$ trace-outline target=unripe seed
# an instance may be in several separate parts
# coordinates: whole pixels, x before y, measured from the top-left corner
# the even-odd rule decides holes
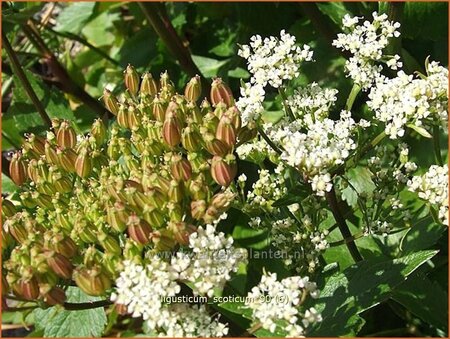
[[[136,96],[137,93],[139,88],[139,76],[134,67],[129,64],[126,69],[124,73],[124,79],[126,88],[127,88],[131,95]]]
[[[48,251],[46,254],[48,266],[52,269],[55,274],[60,277],[65,279],[69,279],[72,277],[73,267],[70,261],[64,256],[56,252],[52,251]]]
[[[117,116],[119,109],[119,102],[115,96],[109,90],[105,88],[103,92],[103,98],[106,108],[113,114]]]
[[[233,148],[236,143],[236,135],[235,130],[231,123],[231,121],[228,117],[224,116],[220,119],[216,132],[216,138],[222,141],[231,149]]]
[[[91,134],[94,138],[97,146],[102,146],[105,141],[107,136],[107,132],[106,127],[102,120],[100,119],[96,119],[93,124],[91,128]]]
[[[194,102],[198,100],[201,94],[201,82],[200,78],[197,74],[195,77],[191,78],[191,79],[186,86],[185,91],[185,96],[188,101]]]
[[[149,72],[147,72],[143,74],[141,83],[140,88],[140,94],[143,95],[148,95],[152,97],[156,96],[158,92],[158,85],[156,81]]]
[[[179,144],[181,139],[180,126],[176,118],[169,118],[164,121],[162,132],[162,137],[166,144],[173,148]]]
[[[90,269],[86,268],[80,268],[74,271],[74,279],[78,287],[82,290],[88,295],[97,296],[103,295],[106,291],[111,288],[111,281],[108,277],[102,270],[98,265]]]
[[[211,87],[211,91],[210,95],[211,101],[213,106],[215,106],[221,102],[223,102],[229,107],[233,105],[234,105],[234,99],[231,90],[220,78],[217,78],[213,80]]]
[[[206,211],[206,202],[203,200],[197,200],[191,202],[191,215],[194,219],[199,220],[201,220],[203,217]]]
[[[42,293],[44,302],[48,305],[53,306],[58,304],[63,305],[67,298],[65,291],[61,288],[55,286],[48,291],[44,293],[40,292]]]
[[[34,277],[29,278],[31,279],[20,279],[18,283],[16,284],[15,289],[16,292],[25,299],[30,300],[34,300],[38,298],[39,296],[39,287],[37,279]]]
[[[145,245],[149,243],[151,239],[152,229],[150,225],[146,221],[141,219],[135,214],[131,214],[128,219],[127,226],[127,230],[130,237],[135,241],[140,244]]]
[[[19,152],[17,152],[13,154],[10,164],[9,168],[10,176],[13,181],[16,185],[21,186],[27,179],[27,168],[25,162],[22,157],[22,154]]]
[[[2,198],[2,214],[7,218],[11,217],[18,212],[16,207],[10,200]]]
[[[229,154],[224,158],[218,156],[214,156],[212,160],[211,169],[211,175],[215,182],[222,186],[228,186],[233,180],[237,173],[237,167],[236,163],[235,158],[232,154]]]
[[[57,143],[62,149],[69,148],[74,148],[77,142],[77,136],[75,131],[72,127],[68,121],[63,121],[60,125],[56,135],[56,139]]]
[[[75,168],[76,172],[81,178],[85,178],[90,175],[90,174],[92,170],[92,160],[87,149],[82,149],[84,150],[81,150],[75,161]]]
[[[175,159],[171,165],[171,173],[175,180],[181,181],[185,181],[189,180],[192,174],[192,168],[190,163],[187,159],[183,158],[180,156],[176,156]]]

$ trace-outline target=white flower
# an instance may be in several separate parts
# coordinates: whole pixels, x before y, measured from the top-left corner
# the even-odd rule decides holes
[[[303,318],[299,311],[298,306],[303,293],[307,293],[314,297],[318,297],[316,284],[309,281],[308,277],[302,278],[298,276],[294,276],[278,281],[276,273],[266,274],[262,276],[260,283],[251,290],[246,299],[246,306],[253,311],[252,316],[256,322],[261,323],[262,327],[273,333],[276,331],[278,322],[282,321],[286,325],[283,329],[287,332],[287,337],[296,337],[304,335],[304,329],[313,323],[321,321],[320,315],[312,308],[306,311]],[[303,327],[297,323],[303,322]]]
[[[415,78],[411,75],[407,75],[402,71],[398,72],[397,77],[390,79],[385,79],[372,88],[369,94],[369,100],[367,104],[375,113],[376,119],[385,123],[385,132],[392,139],[396,139],[403,136],[405,132],[405,125],[411,124],[423,129],[431,129],[430,125],[437,121],[441,123],[445,130],[447,129],[448,113],[448,70],[440,65],[436,62],[430,62],[428,69],[428,77],[424,78]]]
[[[258,84],[264,87],[268,84],[276,88],[280,87],[284,80],[290,80],[299,76],[299,69],[301,61],[311,61],[313,53],[308,45],[304,45],[303,47],[297,46],[295,37],[282,30],[279,38],[271,36],[263,40],[260,35],[252,36],[249,45],[243,45],[238,52],[238,55],[247,59],[248,69],[252,76],[250,80],[250,84]]]
[[[353,81],[361,86],[365,90],[369,88],[375,83],[380,81],[385,77],[381,75],[383,67],[379,64],[383,62],[383,50],[387,47],[390,38],[397,37],[401,34],[397,31],[401,24],[388,21],[387,15],[383,14],[379,15],[375,11],[373,14],[373,22],[365,21],[358,26],[359,21],[358,17],[351,18],[349,15],[345,15],[342,22],[348,33],[340,33],[333,42],[333,46],[349,52],[353,55],[346,61],[345,68],[348,75]],[[395,70],[401,67],[400,57],[395,55],[385,62],[388,68]]]
[[[426,173],[420,176],[415,176],[410,180],[408,181],[407,185],[410,191],[417,192],[419,197],[424,200],[435,206],[439,209],[439,218],[445,225],[449,226],[448,192],[448,166],[446,165],[442,166],[432,165]]]

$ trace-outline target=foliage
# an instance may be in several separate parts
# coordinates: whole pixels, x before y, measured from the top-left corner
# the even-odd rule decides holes
[[[394,190],[397,184],[393,166],[402,169],[408,161],[417,164],[417,175],[422,175],[434,164],[445,164],[448,159],[448,135],[440,126],[427,130],[417,125],[408,125],[401,142],[383,137],[383,123],[366,129],[355,126],[353,137],[359,147],[340,165],[329,170],[337,193],[335,205],[327,194],[320,198],[306,175],[293,166],[283,170],[284,177],[277,174],[278,157],[272,150],[257,161],[251,157],[238,160],[238,172],[231,188],[236,197],[225,221],[217,221],[217,230],[234,239],[234,246],[246,249],[250,259],[241,262],[223,289],[215,288],[214,297],[246,296],[269,273],[276,273],[279,280],[299,275],[309,276],[321,293],[317,299],[307,298],[300,303],[298,318],[303,319],[311,306],[321,313],[322,322],[311,322],[305,336],[448,336],[448,230],[439,217],[440,211],[403,185],[391,198],[379,197],[383,189]],[[167,70],[176,90],[181,93],[186,83],[198,72],[203,78],[203,97],[208,97],[211,80],[219,76],[229,86],[236,101],[241,96],[240,87],[252,77],[238,51],[253,35],[278,36],[282,29],[296,37],[298,45],[308,44],[314,52],[314,62],[302,63],[299,77],[289,80],[284,92],[271,88],[266,89],[257,140],[262,140],[261,127],[267,123],[278,124],[286,116],[285,96],[293,97],[296,89],[306,89],[313,81],[326,88],[335,88],[340,92],[329,111],[329,119],[339,121],[341,108],[351,108],[352,116],[359,124],[361,119],[371,120],[375,114],[368,106],[369,92],[360,90],[346,74],[344,66],[349,55],[332,46],[332,41],[340,31],[344,15],[370,18],[373,11],[392,13],[392,2],[252,3],[191,3],[183,2],[142,4],[135,2],[85,2],[63,3],[28,2],[2,2],[2,37],[11,43],[25,76],[49,117],[69,120],[77,134],[88,134],[95,119],[106,117],[102,99],[106,87],[116,96],[127,91],[123,71],[131,63],[139,74],[149,71],[155,76]],[[3,309],[2,322],[30,326],[30,336],[61,337],[139,336],[154,335],[142,319],[125,316],[117,304],[81,310],[64,309],[64,304],[50,307],[42,301],[7,300],[9,309]],[[386,48],[400,55],[405,72],[426,78],[429,64],[425,64],[426,57],[447,67],[448,53],[448,3],[406,2],[394,19],[401,22],[401,39]],[[2,197],[18,203],[20,189],[10,177],[8,166],[10,159],[9,152],[19,149],[24,140],[24,133],[33,133],[45,138],[48,127],[12,65],[9,54],[2,48]],[[204,310],[198,310],[198,316],[221,314],[220,321],[228,324],[230,336],[253,336],[262,337],[285,336],[287,324],[280,319],[274,332],[262,328],[244,301],[214,302],[211,295]],[[290,217],[308,237],[323,237],[329,246],[312,259],[306,255],[312,245],[303,245],[299,261],[257,256],[289,246],[289,239],[276,243],[275,224]],[[99,297],[91,297],[63,280],[60,285],[68,297],[66,303],[88,304],[94,301],[109,299],[111,290]],[[264,195],[264,203],[257,207],[247,195],[261,181],[261,191],[271,183],[282,188],[281,194]],[[165,39],[149,15],[154,12],[171,23],[170,39]],[[386,169],[387,180],[380,178],[372,157],[392,162],[393,169]],[[2,239],[3,260],[10,257],[14,238]],[[336,209],[342,212],[351,234],[343,233],[335,214]],[[193,281],[181,284],[181,294],[190,295],[196,291]],[[383,232],[383,226],[370,223],[380,220],[390,222],[391,232]],[[348,243],[353,244],[364,260],[358,261]],[[406,161],[402,152],[402,142],[410,145]],[[313,230],[308,229],[304,216],[310,216]],[[108,119],[108,134],[115,125],[114,119]],[[400,212],[394,212],[393,201],[401,203]],[[396,72],[385,68],[385,76],[394,77]],[[128,129],[120,135],[129,139],[132,132]],[[292,238],[295,233],[289,225],[287,233]],[[260,228],[251,226],[260,218]],[[248,179],[240,181],[242,173]]]

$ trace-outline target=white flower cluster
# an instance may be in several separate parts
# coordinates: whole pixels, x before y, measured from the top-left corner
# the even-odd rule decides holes
[[[281,198],[286,192],[286,188],[284,184],[285,180],[282,174],[283,170],[283,166],[277,166],[274,176],[266,169],[258,170],[259,178],[252,186],[252,191],[249,191],[247,195],[247,205],[245,208],[248,210],[263,210],[269,212],[273,210],[272,203]]]
[[[187,304],[168,304],[164,303],[165,298],[173,297],[180,293],[181,288],[177,281],[189,281],[193,283],[194,294],[205,294],[211,297],[215,289],[222,289],[226,281],[230,279],[230,273],[236,271],[240,263],[246,260],[245,250],[232,247],[233,238],[226,239],[223,233],[215,234],[215,228],[211,225],[207,225],[206,228],[199,227],[197,231],[190,236],[189,246],[192,250],[192,254],[178,252],[176,256],[172,257],[170,263],[165,261],[157,255],[149,258],[148,263],[145,267],[129,261],[123,263],[124,268],[116,282],[116,290],[111,296],[111,300],[118,304],[126,306],[128,312],[134,317],[143,317],[149,331],[156,333],[160,336],[179,337],[220,337],[227,334],[227,327],[209,316],[204,307],[193,307]]]
[[[271,36],[264,39],[259,35],[252,36],[250,44],[241,46],[238,55],[246,59],[248,64],[248,69],[252,76],[250,80],[251,84],[258,84],[264,87],[269,83],[272,87],[279,88],[284,80],[290,80],[299,76],[299,69],[301,61],[311,61],[313,53],[308,45],[304,45],[303,48],[297,45],[295,37],[282,30],[279,38]]]
[[[226,282],[231,278],[230,274],[237,271],[239,264],[245,262],[247,257],[245,249],[237,248],[233,247],[233,237],[226,238],[223,232],[216,234],[213,226],[208,225],[204,228],[200,227],[190,236],[189,245],[193,252],[193,256],[178,252],[175,261],[175,265],[181,270],[180,275],[180,279],[192,282],[194,294],[206,295],[212,297],[215,289],[223,289]]]
[[[408,181],[407,185],[410,191],[417,192],[419,197],[420,198],[438,207],[439,211],[439,218],[445,225],[449,225],[448,189],[448,165],[440,166],[432,165],[426,173],[420,176],[415,176],[410,180]]]
[[[373,22],[365,21],[359,26],[360,17],[350,17],[348,14],[343,17],[343,25],[348,31],[348,33],[340,33],[333,42],[334,46],[345,51],[349,51],[353,56],[346,61],[345,67],[348,74],[352,80],[366,90],[383,77],[380,73],[384,68],[379,64],[384,62],[389,69],[396,70],[403,66],[398,55],[383,57],[383,50],[387,47],[390,38],[400,36],[398,29],[401,23],[394,22],[390,22],[387,15],[373,12]]]
[[[288,104],[292,112],[297,119],[302,121],[302,126],[309,126],[317,120],[322,120],[328,116],[330,107],[336,102],[337,98],[336,96],[338,92],[336,89],[321,88],[317,83],[314,82],[296,91],[292,96],[288,98]]]
[[[286,323],[282,330],[286,330],[286,337],[296,337],[303,336],[307,327],[311,324],[322,320],[321,315],[313,308],[306,310],[304,314],[300,313],[298,308],[302,301],[304,292],[314,298],[318,297],[318,291],[315,283],[309,281],[309,277],[291,276],[278,282],[276,273],[272,273],[263,275],[259,284],[252,289],[248,296],[246,304],[253,312],[253,317],[257,322],[261,323],[263,328],[273,333],[277,330],[277,324],[281,321]]]
[[[242,115],[242,123],[250,128],[255,128],[263,110],[263,102],[265,98],[265,88],[268,84],[275,88],[279,88],[285,80],[291,80],[299,75],[300,62],[305,61],[311,61],[313,53],[308,45],[304,45],[303,48],[297,45],[295,37],[282,30],[279,38],[272,36],[264,39],[258,35],[252,36],[250,44],[241,46],[238,55],[246,59],[248,64],[248,69],[252,76],[249,82],[244,84],[241,88],[241,96],[236,104]]]
[[[331,189],[332,185],[330,175],[328,171],[332,168],[343,163],[350,154],[357,146],[353,138],[358,127],[366,127],[369,123],[363,120],[357,123],[350,117],[350,112],[342,111],[340,119],[336,121],[327,118],[317,121],[310,125],[308,130],[305,132],[298,131],[293,133],[287,133],[281,140],[283,147],[281,158],[290,165],[299,169],[301,173],[307,175],[314,191],[321,196]]]
[[[398,72],[397,77],[390,79],[386,79],[371,90],[369,94],[369,100],[367,104],[375,113],[377,119],[386,124],[385,129],[386,134],[392,139],[396,139],[403,136],[405,132],[405,127],[409,124],[416,126],[416,128],[427,129],[433,120],[443,125],[445,129],[448,121],[448,70],[444,67],[440,66],[438,62],[431,62],[427,68],[428,75],[425,79],[424,77],[416,78],[412,75],[407,75],[402,71]],[[429,133],[424,131],[425,134]]]

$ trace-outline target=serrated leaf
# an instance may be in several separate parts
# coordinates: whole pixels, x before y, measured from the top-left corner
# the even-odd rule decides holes
[[[41,309],[35,310],[36,328],[44,330],[44,337],[97,337],[101,336],[107,321],[105,311],[102,307],[93,309],[74,311],[69,311],[56,307],[51,307],[45,310]],[[74,287],[69,287],[67,291],[68,302],[79,303],[101,300],[101,298],[88,296],[78,288]]]
[[[378,262],[375,260],[369,260],[361,262],[348,268],[342,272],[333,275],[327,280],[325,285],[321,292],[320,297],[313,305],[322,314],[323,320],[317,327],[315,327],[309,335],[316,336],[345,336],[349,334],[349,328],[346,327],[347,322],[354,316],[376,305],[389,297],[395,287],[399,286],[406,278],[420,266],[439,252],[429,250],[425,251],[416,252],[401,258]],[[361,322],[357,321],[355,323],[359,326]]]

